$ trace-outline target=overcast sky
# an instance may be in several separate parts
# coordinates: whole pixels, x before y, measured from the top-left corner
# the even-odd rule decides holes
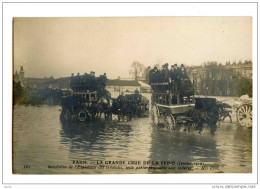
[[[229,60],[234,61],[245,60],[252,59],[252,22],[251,17],[143,17],[141,18],[14,18],[14,71],[19,69],[20,64],[24,66],[25,73],[25,77],[50,77],[51,75],[55,78],[69,76],[73,73],[90,73],[90,71],[95,71],[97,75],[107,73],[108,78],[117,78],[118,75],[122,78],[130,78],[129,71],[133,61],[138,61],[146,66],[152,66],[158,63],[163,64],[167,62],[170,64],[179,63],[183,63],[187,65],[199,65],[206,61],[215,61],[224,63]]]

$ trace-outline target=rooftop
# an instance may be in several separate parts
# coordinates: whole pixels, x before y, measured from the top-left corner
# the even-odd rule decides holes
[[[113,80],[107,80],[106,85],[109,86],[142,86],[137,82],[139,81],[131,80],[121,80],[115,79]]]

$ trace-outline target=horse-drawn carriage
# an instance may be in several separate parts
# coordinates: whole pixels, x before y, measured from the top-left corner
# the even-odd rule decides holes
[[[61,102],[62,108],[60,117],[64,120],[67,120],[75,122],[78,121],[84,121],[101,117],[101,113],[105,113],[105,118],[109,119],[112,115],[109,111],[109,105],[111,97],[110,93],[105,89],[106,83],[106,74],[102,75],[99,77],[95,77],[93,73],[87,74],[74,76],[73,73],[70,79],[70,84],[71,90],[64,92],[64,96],[61,97]]]
[[[183,66],[182,65],[182,70],[176,71],[172,70],[170,71],[164,68],[162,71],[158,70],[154,73],[150,73],[150,84],[152,88],[152,118],[155,124],[164,126],[169,129],[176,129],[181,126],[185,126],[185,130],[189,131],[193,128],[201,132],[204,126],[207,125],[211,128],[211,132],[214,133],[216,129],[216,124],[221,116],[219,111],[226,112],[225,107],[221,105],[217,102],[215,98],[194,98],[194,89],[190,80],[189,79]]]
[[[105,74],[99,77],[94,77],[96,76],[90,74],[86,74],[81,76],[78,74],[77,76],[71,75],[70,82],[71,90],[62,92],[64,95],[62,96],[61,101],[62,108],[60,116],[62,120],[68,120],[73,122],[90,120],[102,118],[100,116],[104,115],[105,120],[112,120],[113,115],[118,116],[118,120],[125,120],[130,121],[132,118],[132,116],[136,116],[140,117],[148,114],[149,101],[136,91],[135,94],[127,95],[119,95],[117,99],[112,99],[110,93],[105,89],[106,83],[106,78]]]
[[[122,120],[131,121],[132,117],[134,116],[141,117],[145,116],[149,116],[149,101],[137,91],[136,90],[135,94],[123,95],[124,94],[119,95],[116,99],[113,99],[112,105],[112,109],[111,109],[113,114],[118,115],[118,119],[119,121]]]

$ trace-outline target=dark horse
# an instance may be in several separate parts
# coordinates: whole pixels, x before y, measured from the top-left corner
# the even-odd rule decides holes
[[[111,100],[107,100],[106,98],[101,98],[99,102],[101,104],[103,113],[104,113],[105,120],[112,120],[112,104]]]
[[[229,105],[225,103],[221,102],[218,101],[216,104],[217,109],[218,107],[219,119],[220,121],[224,121],[225,119],[225,118],[229,117],[230,121],[230,123],[232,123],[232,119],[230,113],[233,111],[229,109],[233,108]]]
[[[101,118],[101,113],[102,115],[103,109],[101,103],[98,101],[94,101],[93,103],[92,101],[91,108],[92,119]]]
[[[131,109],[132,109],[131,103],[130,103],[124,98],[120,98],[122,99],[113,99],[112,109],[112,113],[116,115],[118,115],[118,121],[125,119],[128,121],[131,121],[132,117],[132,113]]]
[[[216,130],[216,124],[219,118],[217,108],[213,108],[212,111],[208,111],[201,109],[197,109],[191,110],[186,113],[186,116],[190,118],[187,120],[188,130],[189,132],[191,127],[195,127],[195,130],[198,130],[199,133],[201,133],[205,124],[209,126],[211,130],[211,134],[214,134]]]
[[[92,119],[99,118],[97,119],[101,118],[102,113],[104,113],[104,116],[106,120],[108,120],[112,119],[111,105],[110,105],[109,101],[105,98],[101,97],[103,98],[101,98],[97,101],[93,102],[91,105]]]

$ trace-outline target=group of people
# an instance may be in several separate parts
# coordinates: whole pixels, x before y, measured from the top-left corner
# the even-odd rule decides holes
[[[124,95],[123,91],[117,98],[117,100],[121,106],[123,102],[125,104],[129,103],[130,106],[134,105],[132,104],[137,104],[141,103],[141,101],[142,95],[138,93],[140,92],[137,90],[136,89],[134,94]]]
[[[74,74],[72,74],[70,79],[70,83],[72,90],[80,91],[89,90],[96,90],[99,88],[105,88],[106,84],[107,77],[105,72],[104,74],[99,76],[100,77],[95,77],[95,72],[91,71],[90,74],[85,73],[84,75],[80,75],[79,72],[75,77]]]
[[[141,100],[145,98],[140,94],[138,90],[137,91],[136,89],[134,94],[124,95],[122,92],[118,97],[114,102],[115,102],[114,104],[116,107],[117,108],[129,111],[134,115],[138,115],[140,116],[144,113],[145,109],[149,103],[149,101],[148,100],[144,101]]]
[[[154,83],[168,82],[170,78],[170,80],[179,81],[184,79],[188,79],[188,74],[187,76],[186,70],[183,64],[182,63],[180,67],[176,64],[172,65],[170,69],[168,68],[169,66],[169,64],[167,63],[163,65],[161,70],[160,70],[156,67],[150,70],[149,75],[149,84]]]

